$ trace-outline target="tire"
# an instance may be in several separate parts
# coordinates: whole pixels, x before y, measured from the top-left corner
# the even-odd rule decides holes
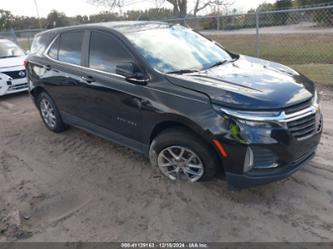
[[[202,181],[206,181],[212,179],[216,174],[218,161],[217,156],[213,150],[208,144],[196,135],[182,128],[172,128],[164,131],[158,135],[153,140],[150,147],[149,154],[150,161],[153,166],[158,168],[165,175],[172,180],[184,179],[191,182]],[[183,159],[179,159],[180,155],[182,155]],[[195,156],[190,156],[192,152]],[[192,160],[189,163],[188,160]],[[173,156],[177,155],[177,157]]]
[[[43,122],[48,129],[56,133],[60,133],[66,129],[66,125],[63,122],[58,109],[55,103],[49,95],[45,92],[42,92],[38,95],[37,100],[37,105]]]

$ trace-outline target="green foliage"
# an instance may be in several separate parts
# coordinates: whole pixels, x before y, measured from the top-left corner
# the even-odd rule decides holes
[[[285,9],[290,8],[294,5],[293,4],[292,0],[279,0],[277,1],[276,1],[274,5],[275,9]]]
[[[329,0],[294,0],[294,2],[297,7],[301,7],[309,5],[313,5],[325,3],[330,3],[333,1]]]
[[[285,25],[287,22],[289,15],[288,13],[281,13],[273,15],[274,23],[276,25]],[[292,0],[278,0],[274,5],[275,9],[287,9],[292,7],[293,5],[293,4]]]
[[[55,10],[52,10],[48,15],[46,19],[46,22],[47,28],[60,27],[69,25],[69,21],[67,16],[63,13]]]
[[[89,16],[89,22],[92,23],[104,22],[113,21],[117,21],[123,19],[116,13],[112,13],[107,11],[103,11],[98,14],[92,15]]]
[[[138,20],[136,19],[143,20],[153,20],[166,18],[171,17],[173,16],[173,12],[171,9],[163,8],[157,9],[159,8],[150,8],[152,9],[141,10],[137,10],[127,11],[126,14],[126,18],[129,20]]]
[[[333,11],[332,9],[324,11],[320,12],[318,12],[314,13],[313,18],[316,23],[320,26],[333,26]]]
[[[173,17],[177,14],[174,9],[164,8],[152,8],[144,10],[129,10],[124,15],[120,15],[114,12],[108,11],[104,11],[90,16],[84,15],[78,15],[74,17],[68,17],[63,13],[54,10],[50,12],[47,18],[41,18],[22,16],[13,16],[10,11],[0,10],[0,30],[8,30],[12,28],[16,30],[40,28],[50,28],[71,25],[112,21],[125,20],[159,20]],[[249,15],[239,16],[224,16],[217,19],[214,18],[186,20],[194,27],[200,27],[204,29],[214,29],[218,28],[228,30],[246,28],[254,28],[256,24],[255,21],[255,8],[248,11]],[[332,2],[333,0],[279,0],[274,3],[263,3],[256,9],[262,11],[270,11],[294,7],[301,7],[307,5],[318,4]],[[295,23],[296,17],[291,16],[293,14],[283,13],[274,14],[269,13],[265,14],[260,14],[260,27],[280,25],[286,25],[291,18]],[[333,10],[323,10],[319,11],[307,12],[307,15],[311,15],[312,20],[320,26],[333,26]],[[114,0],[100,0],[99,5],[102,1],[109,2]],[[177,3],[176,0],[171,0],[169,2]],[[205,3],[205,0],[199,3]],[[211,14],[216,15],[216,13]]]
[[[8,30],[11,26],[11,22],[13,18],[13,16],[10,11],[0,9],[0,30]]]

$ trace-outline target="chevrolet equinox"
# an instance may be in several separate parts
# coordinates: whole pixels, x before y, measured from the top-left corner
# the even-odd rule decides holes
[[[211,179],[221,167],[225,175],[229,186],[238,189],[279,180],[295,172],[313,157],[320,139],[323,123],[314,83],[303,75],[284,65],[231,52],[219,44],[188,28],[161,22],[111,22],[53,29],[37,34],[33,42],[31,51],[25,63],[27,69],[30,93],[47,128],[55,132],[63,132],[68,125],[77,127],[145,154],[164,175],[173,180],[186,180],[192,182]]]

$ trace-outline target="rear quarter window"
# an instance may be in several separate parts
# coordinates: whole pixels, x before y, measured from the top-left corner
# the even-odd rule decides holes
[[[54,59],[58,59],[58,55],[59,43],[59,38],[57,38],[52,44],[49,50],[48,51],[48,56],[49,56]]]
[[[49,45],[54,38],[56,34],[38,34],[35,36],[30,49],[30,52],[37,55],[42,55]]]

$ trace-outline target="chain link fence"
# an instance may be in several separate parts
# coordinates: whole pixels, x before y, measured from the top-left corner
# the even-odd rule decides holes
[[[161,20],[173,24],[178,23],[192,28],[220,43],[229,50],[246,55],[255,56],[293,66],[298,69],[297,65],[307,66],[307,70],[311,70],[319,76],[326,75],[325,81],[330,80],[333,84],[333,5],[327,6],[321,6],[295,9],[291,9],[271,11],[260,11],[243,14],[239,14],[219,16],[214,15],[206,16],[169,19]],[[34,35],[43,30],[39,29],[27,30],[0,32],[0,37],[13,40],[26,50],[29,50],[33,39]]]
[[[26,51],[30,49],[34,36],[38,33],[44,30],[42,29],[37,29],[17,30],[12,30],[14,29],[4,32],[0,32],[0,39],[2,38],[6,39],[11,40],[21,46]]]
[[[324,63],[333,64],[333,6],[322,6],[317,7],[298,9],[291,9],[272,11],[261,11],[245,14],[221,16],[189,17],[181,19],[169,19],[164,21],[172,23],[179,23],[190,27],[221,43],[228,49],[240,53],[255,56],[275,61],[286,64],[295,64]]]

